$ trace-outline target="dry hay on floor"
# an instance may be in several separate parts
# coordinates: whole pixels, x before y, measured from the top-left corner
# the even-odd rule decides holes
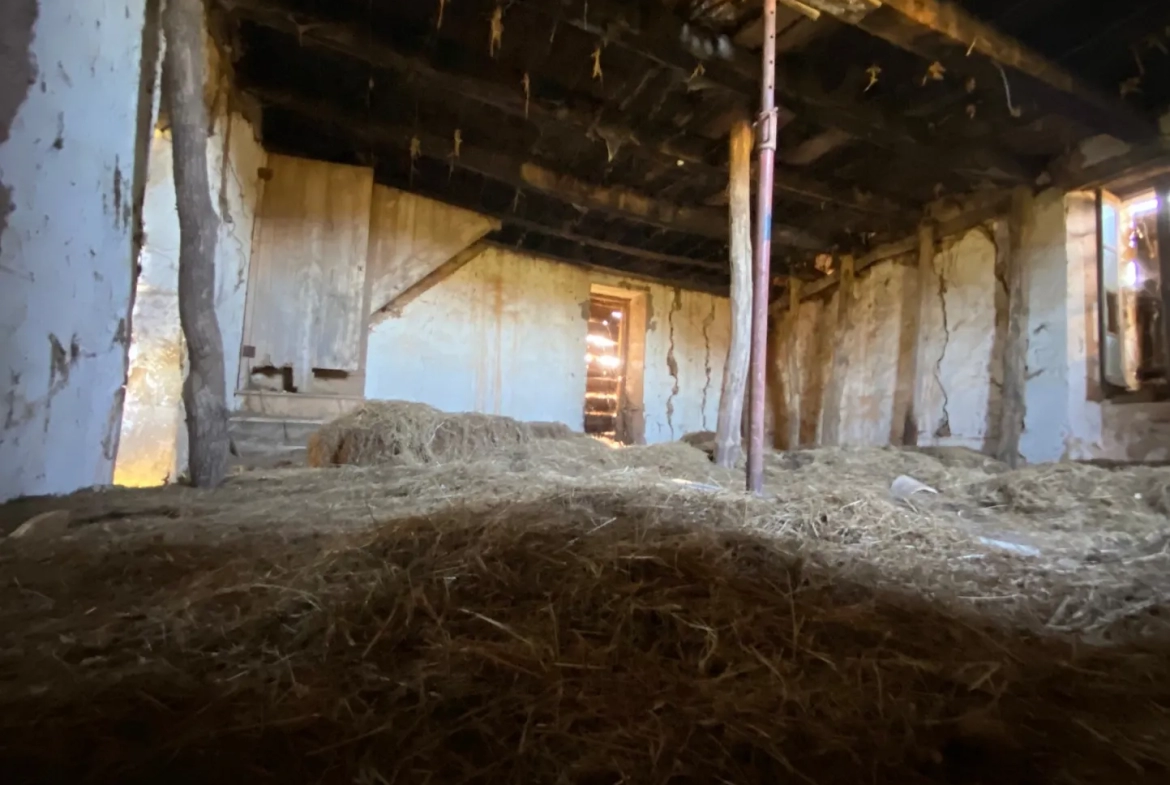
[[[373,401],[364,404],[354,411],[324,425],[310,439],[308,447],[308,464],[314,467],[341,465],[365,466],[386,463],[412,465],[471,459],[505,447],[528,443],[535,439],[561,439],[573,436],[572,431],[560,423],[522,423],[508,417],[475,413],[448,414],[425,404],[401,401]]]
[[[983,546],[966,525],[980,482],[1021,482],[1052,467],[996,474],[954,466],[916,451],[823,450],[772,457],[764,500],[676,485],[676,476],[735,489],[739,480],[685,444],[614,450],[583,438],[515,445],[472,461],[425,465],[260,472],[236,477],[216,493],[183,488],[79,494],[47,503],[71,511],[75,528],[65,541],[0,543],[0,764],[9,782],[155,782],[171,776],[194,782],[547,782],[552,783],[667,782],[968,783],[1162,783],[1170,773],[1170,631],[1166,624],[1170,554],[1142,548],[1143,538],[1109,532],[1112,552],[1089,551],[1103,533],[1089,528],[1053,532],[1040,558],[1026,558]],[[889,481],[902,472],[929,479],[944,493],[910,507],[889,498]],[[0,508],[18,520],[46,509],[27,502]],[[1027,521],[1001,504],[984,509],[1002,522]]]
[[[110,521],[48,550],[0,550],[0,764],[9,782],[370,783],[779,783],[1163,783],[1170,773],[1170,659],[1164,649],[1074,647],[979,618],[955,596],[928,601],[855,570],[843,551],[810,549],[810,525],[819,524],[829,538],[857,509],[821,508],[829,523],[787,517],[785,504],[671,489],[665,481],[621,485],[622,469],[581,483],[454,465],[397,471],[348,469],[270,474],[249,488],[288,498],[249,509],[247,525],[205,520],[150,527]],[[404,506],[339,513],[348,496],[388,491]],[[106,494],[157,505],[165,492]],[[460,483],[471,489],[444,501],[444,490]],[[321,487],[294,495],[315,476]],[[313,503],[332,482],[334,497]]]
[[[717,436],[716,432],[710,431],[699,431],[686,434],[680,439],[680,441],[702,451],[708,455],[713,461],[717,450]]]
[[[716,485],[726,489],[737,489],[743,485],[742,476],[714,466],[702,450],[681,442],[672,442],[652,445],[611,447],[596,439],[582,438],[566,440],[537,441],[500,454],[499,460],[506,459],[508,467],[513,471],[541,473],[572,477],[586,477],[596,475],[600,472],[634,472],[645,470],[659,477]]]
[[[942,492],[937,505],[983,520],[997,519],[1008,526],[1042,532],[1104,532],[1140,535],[1163,532],[1170,523],[1170,468],[1145,466],[1109,467],[1073,462],[1037,465],[1010,471],[1005,465],[973,451],[956,448],[823,448],[772,454],[768,465],[778,472],[792,471],[792,478],[828,491],[834,485],[881,488],[898,475],[909,475]],[[922,501],[930,507],[932,499]]]

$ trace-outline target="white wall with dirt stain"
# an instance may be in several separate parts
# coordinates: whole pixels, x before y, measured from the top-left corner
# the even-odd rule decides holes
[[[84,3],[13,0],[0,6],[0,278],[0,501],[24,495],[63,493],[111,481],[118,440],[126,368],[135,243],[134,177],[139,131],[145,0],[90,0]]]
[[[366,397],[370,399],[401,399],[428,403],[446,411],[472,411],[505,415],[525,420],[561,422],[577,431],[582,430],[586,372],[587,308],[592,284],[611,286],[648,296],[648,317],[644,379],[645,435],[647,443],[671,441],[689,432],[714,428],[730,327],[729,302],[724,298],[597,272],[492,247],[451,276],[373,327],[368,343]]]
[[[172,139],[169,132],[156,131],[151,143],[144,208],[144,237],[134,309],[128,382],[114,482],[125,485],[150,486],[176,479],[187,467],[187,438],[182,392],[187,360],[178,310],[178,270],[180,237],[174,182]],[[239,370],[252,234],[263,183],[261,172],[268,158],[250,122],[220,105],[206,149],[212,203],[218,219],[215,307],[224,349],[226,399],[231,410],[238,407],[236,388]]]

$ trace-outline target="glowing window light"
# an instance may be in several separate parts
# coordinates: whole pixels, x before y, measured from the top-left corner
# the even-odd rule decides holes
[[[1122,286],[1129,289],[1137,289],[1140,281],[1140,276],[1138,266],[1136,262],[1132,261],[1124,266],[1122,273]]]
[[[591,353],[586,353],[586,361],[589,363],[595,363],[605,368],[615,369],[621,366],[622,362],[619,357],[606,355],[595,355]]]
[[[587,337],[587,343],[593,346],[602,347],[611,347],[616,346],[616,341],[601,335],[589,334]]]
[[[618,311],[611,312],[611,317],[616,320],[620,320],[623,316],[622,312]]]
[[[1153,198],[1128,205],[1125,209],[1126,213],[1131,216],[1139,216],[1155,212],[1158,208],[1159,203],[1157,197]]]

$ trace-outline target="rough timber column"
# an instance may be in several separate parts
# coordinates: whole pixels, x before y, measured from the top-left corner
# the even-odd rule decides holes
[[[739,120],[733,126],[730,136],[730,180],[729,191],[731,290],[731,338],[724,373],[717,424],[716,463],[724,467],[733,467],[741,451],[743,408],[749,364],[752,323],[752,268],[750,166],[753,135],[751,125],[745,120]]]

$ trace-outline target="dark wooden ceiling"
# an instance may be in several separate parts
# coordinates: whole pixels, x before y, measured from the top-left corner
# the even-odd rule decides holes
[[[520,249],[709,289],[727,288],[727,129],[759,103],[760,0],[217,0],[235,64],[237,87],[262,102],[264,144],[273,151],[374,166],[377,181],[498,217],[504,225],[491,239]],[[804,274],[817,252],[857,251],[910,233],[932,200],[1031,183],[1081,139],[1103,132],[1137,143],[1156,134],[1153,118],[1170,103],[1170,4],[1162,0],[969,0],[957,4],[1074,76],[1083,92],[1064,90],[992,59],[866,0],[807,0],[809,5],[866,7],[859,19],[822,14],[817,22],[781,5],[777,96],[782,108],[775,195],[774,270]],[[493,18],[503,25],[493,53]]]

